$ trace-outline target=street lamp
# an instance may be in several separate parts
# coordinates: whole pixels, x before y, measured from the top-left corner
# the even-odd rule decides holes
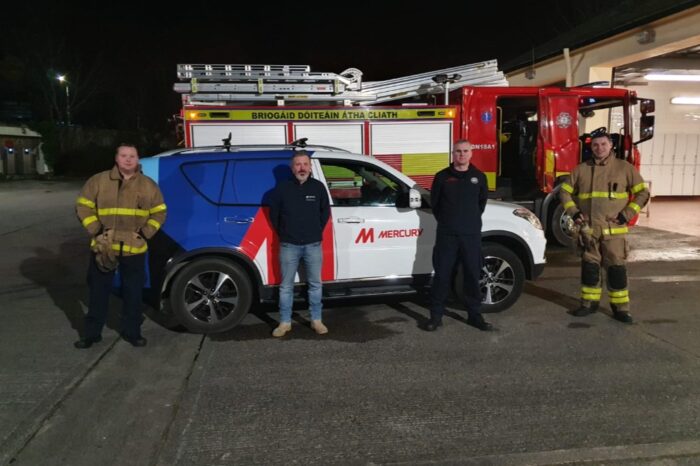
[[[59,82],[65,85],[66,105],[66,118],[67,124],[69,127],[71,123],[70,110],[70,97],[69,84],[66,78],[66,75],[60,75],[60,74],[55,77]]]

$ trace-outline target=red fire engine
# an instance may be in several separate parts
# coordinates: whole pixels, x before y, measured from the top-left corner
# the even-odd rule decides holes
[[[457,139],[468,139],[473,145],[473,163],[486,174],[491,197],[525,205],[536,213],[554,240],[568,244],[568,220],[557,200],[558,183],[579,163],[591,156],[584,121],[590,117],[612,132],[616,154],[639,167],[641,157],[635,145],[653,137],[654,100],[638,98],[634,92],[624,89],[593,87],[509,87],[492,61],[385,81],[362,83],[360,70],[350,69],[340,74],[311,72],[307,66],[263,65],[178,65],[178,76],[183,82],[175,83],[175,90],[183,94],[182,116],[185,145],[189,147],[217,145],[230,136],[232,144],[284,144],[305,137],[312,143],[333,146],[378,158],[404,172],[425,188],[429,188],[434,174],[449,163],[452,144]],[[436,103],[444,98],[444,106]]]

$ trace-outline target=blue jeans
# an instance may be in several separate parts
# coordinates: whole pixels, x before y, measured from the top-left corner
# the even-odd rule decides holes
[[[317,242],[304,245],[299,245],[288,243],[280,243],[280,263],[282,279],[279,289],[279,310],[281,323],[291,323],[294,288],[294,279],[301,260],[303,259],[308,289],[308,298],[311,310],[311,320],[321,320],[322,308],[322,285],[321,278],[322,256],[321,242]]]

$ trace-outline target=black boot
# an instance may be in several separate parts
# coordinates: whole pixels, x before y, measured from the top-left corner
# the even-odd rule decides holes
[[[82,338],[78,341],[74,342],[74,347],[78,349],[85,349],[89,348],[94,344],[92,343],[97,343],[101,341],[102,337],[99,335],[95,337],[86,337]]]
[[[493,325],[484,320],[483,316],[480,313],[475,315],[470,315],[467,320],[467,324],[476,328],[482,331],[489,331],[493,330]]]
[[[617,320],[621,322],[630,324],[634,322],[634,321],[629,312],[625,311],[620,311],[614,310],[613,313],[613,317]]]
[[[599,302],[591,302],[588,304],[581,304],[581,306],[571,312],[572,315],[578,317],[583,317],[591,314],[596,312],[599,306]]]
[[[431,317],[431,318],[422,324],[421,327],[423,330],[432,332],[436,330],[443,325],[442,320],[443,319],[439,318]]]
[[[122,333],[121,338],[131,344],[132,346],[137,347],[143,347],[147,345],[147,340],[143,337],[142,336],[132,337]]]

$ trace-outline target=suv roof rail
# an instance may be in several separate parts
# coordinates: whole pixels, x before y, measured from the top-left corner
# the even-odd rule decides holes
[[[300,145],[295,142],[288,144],[239,144],[233,145],[224,143],[224,145],[201,146],[195,147],[176,149],[158,155],[175,155],[193,152],[223,150],[227,152],[236,152],[244,150],[263,150],[276,149],[299,150],[300,148],[306,150],[325,150],[331,152],[338,152],[351,153],[348,150],[332,146],[320,145]]]

